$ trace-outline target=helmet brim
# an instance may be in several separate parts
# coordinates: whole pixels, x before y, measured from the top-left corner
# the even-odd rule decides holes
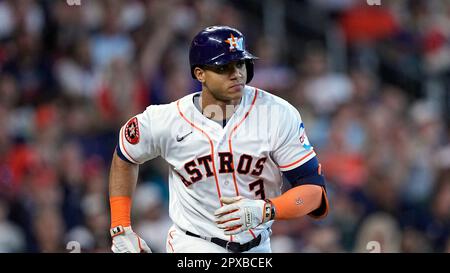
[[[247,84],[253,77],[253,60],[260,59],[247,51],[237,51],[230,54],[227,54],[223,53],[214,57],[209,61],[204,64],[193,64],[191,67],[191,75],[193,79],[196,79],[194,72],[195,67],[204,65],[217,66],[225,65],[234,61],[246,60],[247,72]]]
[[[238,51],[228,54],[222,53],[212,58],[207,62],[204,64],[211,65],[225,65],[234,61],[245,60],[254,60],[259,58],[255,56],[254,55],[247,51]]]

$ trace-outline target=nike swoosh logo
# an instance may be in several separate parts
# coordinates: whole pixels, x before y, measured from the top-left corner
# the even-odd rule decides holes
[[[177,142],[179,142],[183,141],[186,137],[192,133],[194,132],[192,131],[190,132],[185,135],[181,137],[179,137],[178,134],[176,138]]]

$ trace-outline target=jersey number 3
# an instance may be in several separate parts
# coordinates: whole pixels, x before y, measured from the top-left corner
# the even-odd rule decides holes
[[[249,186],[250,191],[254,191],[255,195],[255,197],[260,199],[263,200],[265,199],[264,184],[262,179],[259,179],[255,181],[250,183]]]

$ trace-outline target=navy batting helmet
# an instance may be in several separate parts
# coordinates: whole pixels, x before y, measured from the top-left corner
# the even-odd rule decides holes
[[[193,39],[190,48],[189,57],[192,77],[195,79],[194,70],[195,66],[208,65],[224,65],[234,61],[245,60],[247,72],[247,83],[250,82],[253,77],[253,60],[258,58],[245,50],[245,43],[243,34],[239,31],[233,28],[226,26],[212,26],[204,29],[197,34]]]

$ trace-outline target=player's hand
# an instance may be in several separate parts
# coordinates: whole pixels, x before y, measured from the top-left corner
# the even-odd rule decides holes
[[[216,223],[219,228],[224,229],[224,233],[227,235],[234,235],[255,227],[270,220],[270,211],[271,209],[270,204],[263,200],[254,200],[246,199],[241,196],[235,197],[222,197],[221,200],[223,202],[224,206],[215,211]]]
[[[132,229],[131,226],[126,227],[119,226],[111,228],[110,232],[112,237],[112,246],[111,248],[114,253],[150,253],[152,252],[144,240],[139,237]]]

